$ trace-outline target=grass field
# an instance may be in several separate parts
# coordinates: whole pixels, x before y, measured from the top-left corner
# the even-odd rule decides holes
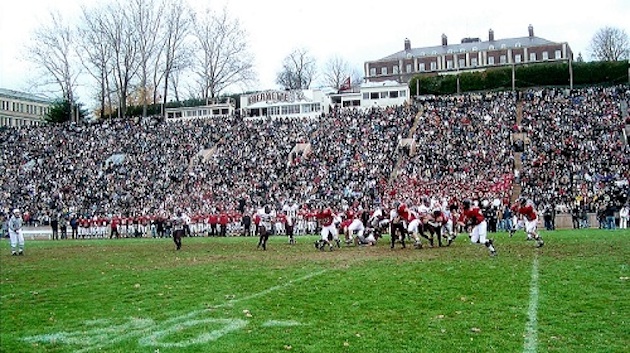
[[[271,237],[268,251],[256,250],[256,238],[184,238],[183,250],[176,252],[170,239],[27,241],[26,256],[11,257],[7,240],[0,247],[0,352],[407,352],[627,352],[630,345],[630,231],[581,230],[545,232],[546,247],[536,250],[520,231],[511,239],[504,232],[494,235],[499,256],[490,258],[485,247],[469,244],[467,236],[460,236],[450,248],[390,249],[387,236],[375,247],[343,247],[332,252],[318,252],[313,245],[314,237],[298,237],[298,245],[287,245],[285,237]]]

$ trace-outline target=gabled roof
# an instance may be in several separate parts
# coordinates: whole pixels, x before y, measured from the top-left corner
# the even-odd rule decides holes
[[[539,37],[527,37],[510,38],[491,41],[485,41],[466,43],[462,43],[450,44],[446,46],[439,45],[430,47],[412,48],[408,51],[403,50],[374,61],[388,61],[405,58],[448,54],[450,50],[453,53],[459,53],[463,48],[465,52],[472,52],[474,47],[478,51],[488,51],[491,45],[497,50],[503,47],[508,48],[517,48],[517,44],[524,48],[528,47],[559,44]]]

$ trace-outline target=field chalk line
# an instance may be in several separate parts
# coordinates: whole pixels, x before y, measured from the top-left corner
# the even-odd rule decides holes
[[[216,309],[226,307],[230,307],[237,303],[264,296],[270,293],[323,274],[328,271],[324,269],[286,282],[282,284],[271,287],[262,291],[239,298],[232,299],[224,303],[212,306],[208,308],[194,311],[168,319],[159,324],[150,319],[134,319],[130,323],[95,329],[73,333],[71,332],[63,332],[39,335],[23,338],[25,342],[60,343],[78,344],[88,342],[92,344],[76,351],[76,353],[84,353],[96,350],[101,350],[106,347],[132,338],[136,336],[142,336],[151,333],[158,329],[164,328],[164,332],[169,333],[169,327],[174,325],[183,326],[203,321],[194,318],[212,309]],[[209,319],[205,321],[220,321],[224,319]],[[91,334],[95,337],[85,337],[86,334]],[[120,334],[120,331],[129,331],[125,334]],[[140,337],[141,343],[145,343],[142,337]]]
[[[528,321],[525,328],[525,339],[523,353],[536,353],[537,351],[538,340],[537,335],[537,313],[539,297],[539,290],[538,281],[539,277],[538,268],[538,256],[536,253],[532,266],[530,288],[530,296],[528,312]]]

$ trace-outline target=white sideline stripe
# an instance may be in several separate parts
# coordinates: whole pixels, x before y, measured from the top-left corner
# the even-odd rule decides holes
[[[536,353],[538,341],[537,338],[537,312],[539,296],[538,280],[539,276],[538,271],[538,257],[536,253],[532,266],[530,288],[530,296],[528,312],[528,321],[525,328],[525,339],[523,353]]]
[[[102,350],[106,347],[126,340],[142,334],[151,333],[156,330],[156,323],[149,319],[133,319],[130,323],[91,330],[89,332],[96,334],[97,336],[91,339],[84,336],[84,332],[74,333],[63,332],[39,335],[25,338],[24,341],[29,342],[79,344],[89,342],[94,344],[74,352],[76,353],[83,353],[95,350]],[[307,275],[267,289],[238,299],[232,299],[225,303],[214,306],[211,308],[219,308],[234,305],[232,304],[256,298],[284,288],[293,285],[294,283],[304,281],[327,272],[327,270],[322,270]],[[211,309],[201,309],[163,321],[158,327],[167,327],[167,331],[170,325],[184,325],[195,317],[206,312]],[[123,332],[131,330],[129,333],[117,335],[112,339],[108,339],[108,333],[117,332]]]

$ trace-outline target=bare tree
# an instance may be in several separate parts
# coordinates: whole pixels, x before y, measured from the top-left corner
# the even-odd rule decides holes
[[[164,39],[164,56],[162,76],[164,80],[162,102],[165,107],[169,90],[169,80],[172,80],[175,97],[176,101],[179,101],[178,84],[179,73],[191,64],[188,58],[191,56],[187,39],[191,29],[191,11],[187,4],[181,0],[171,0],[167,2],[167,9],[165,13],[165,23],[164,28],[166,32]]]
[[[128,18],[126,9],[126,5],[117,2],[108,5],[103,13],[102,21],[104,25],[103,29],[109,45],[112,51],[111,59],[118,103],[118,118],[122,117],[122,114],[126,114],[127,108],[127,100],[131,83],[138,71],[137,46],[132,19]]]
[[[50,22],[43,24],[34,31],[31,45],[27,46],[28,59],[35,64],[38,69],[42,70],[45,79],[41,80],[41,85],[56,85],[61,92],[62,98],[68,101],[71,105],[75,103],[75,90],[77,86],[77,79],[81,72],[81,66],[75,49],[74,36],[73,30],[67,25],[65,20],[59,12],[50,12]],[[72,119],[72,109],[69,118]]]
[[[355,86],[360,85],[362,79],[359,71],[355,68],[347,61],[338,55],[331,56],[326,63],[322,74],[323,78],[323,84],[340,90],[346,84],[348,79],[350,80],[350,86]]]
[[[316,61],[305,48],[296,48],[283,60],[281,71],[277,73],[276,83],[287,89],[308,89],[315,78],[316,72]]]
[[[628,59],[630,58],[630,42],[628,36],[624,30],[613,27],[605,27],[598,30],[592,39],[590,45],[591,54],[593,58],[598,61],[618,61]]]
[[[102,9],[82,7],[82,16],[78,31],[79,35],[79,45],[82,64],[86,70],[98,84],[99,90],[98,94],[100,106],[100,118],[103,119],[106,109],[106,98],[111,108],[111,99],[108,77],[112,70],[110,63],[111,51],[110,45],[105,35],[105,25],[102,20],[103,14]]]
[[[237,19],[232,19],[229,15],[225,7],[222,12],[217,14],[208,10],[202,18],[195,18],[194,26],[194,33],[197,44],[197,64],[194,70],[202,90],[202,98],[208,100],[216,97],[227,87],[233,85],[246,84],[255,80],[254,61],[254,55],[250,52],[247,39],[247,34]]]
[[[149,82],[149,72],[156,72],[162,69],[161,65],[158,65],[160,58],[159,54],[163,48],[164,42],[159,36],[164,33],[161,29],[164,7],[164,3],[153,0],[131,0],[129,3],[129,14],[134,31],[133,32],[138,58],[139,89],[142,108],[142,116],[146,118],[147,112],[148,98],[149,94],[155,97],[156,86],[155,82]]]

